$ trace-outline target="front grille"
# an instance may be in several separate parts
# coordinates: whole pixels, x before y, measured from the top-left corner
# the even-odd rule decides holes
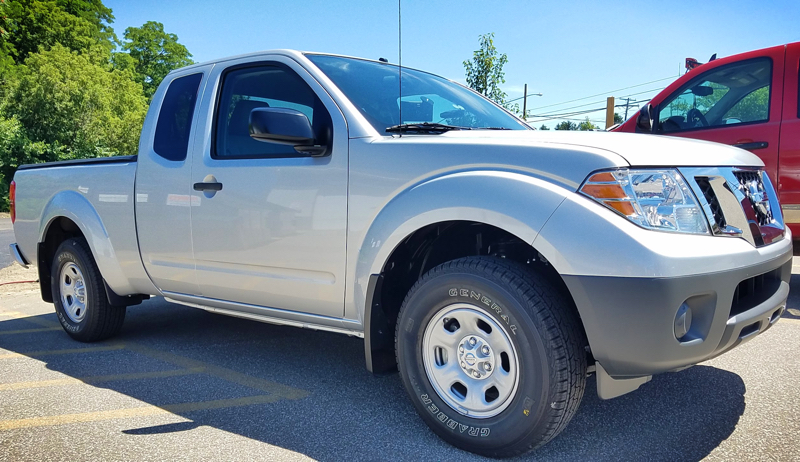
[[[781,267],[769,272],[741,281],[737,286],[735,290],[731,308],[730,316],[733,317],[755,307],[764,302],[770,297],[779,289],[781,281]]]
[[[718,229],[725,229],[726,223],[722,209],[707,177],[696,177],[695,180],[697,184],[709,205],[713,216],[713,219]]]
[[[699,167],[680,169],[693,191],[712,229],[712,235],[742,238],[755,247],[761,247],[783,239],[785,235],[785,229],[776,193],[766,173],[758,169],[730,167]]]
[[[735,176],[739,182],[739,189],[748,199],[749,203],[752,208],[759,226],[764,226],[770,224],[773,219],[772,213],[768,203],[767,193],[765,189],[759,172],[755,171],[734,171]]]

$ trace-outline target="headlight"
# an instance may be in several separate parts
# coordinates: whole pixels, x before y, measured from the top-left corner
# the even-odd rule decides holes
[[[580,192],[624,216],[636,224],[645,228],[664,231],[700,234],[710,234],[707,221],[693,194],[679,172],[674,169],[618,169],[593,173],[581,185]]]

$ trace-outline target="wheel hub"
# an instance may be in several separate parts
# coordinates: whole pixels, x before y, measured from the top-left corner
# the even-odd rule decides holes
[[[474,418],[490,418],[499,414],[509,406],[515,396],[520,380],[518,354],[507,330],[483,307],[467,303],[456,303],[443,308],[430,319],[423,334],[422,345],[422,357],[427,377],[439,397],[453,409],[461,414]]]
[[[488,341],[482,337],[477,335],[468,335],[459,342],[458,350],[459,364],[464,373],[471,377],[480,380],[484,380],[488,378],[494,370],[494,366],[495,358],[491,347]]]
[[[69,262],[62,267],[59,277],[60,285],[60,296],[62,305],[68,318],[74,322],[81,322],[85,316],[86,312],[87,297],[84,277],[81,270],[75,263]]]

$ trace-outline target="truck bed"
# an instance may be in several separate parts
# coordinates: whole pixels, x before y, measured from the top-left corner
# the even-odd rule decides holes
[[[138,251],[134,207],[134,187],[137,165],[137,156],[119,156],[105,158],[83,159],[21,166],[15,176],[17,196],[16,207],[15,236],[23,257],[29,262],[39,266],[39,244],[47,232],[69,232],[70,226],[77,226],[85,236],[92,236],[94,256],[108,285],[119,295],[140,293],[141,283],[152,290],[144,271]],[[49,268],[40,268],[40,277],[49,275]]]

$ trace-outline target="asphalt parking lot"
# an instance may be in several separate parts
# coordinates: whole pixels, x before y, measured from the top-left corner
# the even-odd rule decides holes
[[[0,294],[0,461],[93,460],[479,460],[439,440],[415,414],[396,375],[375,378],[364,369],[363,341],[336,334],[281,327],[216,315],[167,303],[158,297],[130,309],[122,335],[112,340],[89,345],[73,341],[60,329],[51,305],[40,301],[36,284],[28,284]],[[657,376],[637,392],[609,401],[598,400],[592,380],[574,422],[556,439],[524,460],[800,460],[800,266],[793,277],[789,311],[770,331],[726,355],[681,372]]]
[[[0,213],[0,269],[10,265],[14,262],[13,258],[10,253],[9,245],[14,241],[14,236],[13,229],[10,217],[6,216],[7,214]]]

